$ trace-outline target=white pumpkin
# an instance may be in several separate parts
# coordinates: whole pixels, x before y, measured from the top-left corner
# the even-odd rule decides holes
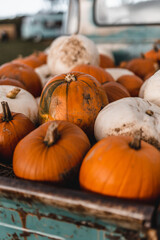
[[[22,113],[25,115],[35,124],[38,122],[38,105],[36,100],[33,96],[32,94],[31,94],[27,91],[21,88],[18,88],[14,86],[6,85],[0,85],[0,103],[3,101],[9,102],[8,103],[9,107],[12,112]],[[0,106],[0,112],[2,112],[2,108],[1,103]]]
[[[111,74],[115,81],[117,81],[118,78],[124,75],[134,75],[134,73],[127,69],[121,68],[107,68],[104,70]]]
[[[53,77],[53,74],[50,73],[49,69],[47,64],[45,64],[39,67],[35,68],[35,71],[39,77],[41,81],[42,87],[44,87],[47,82]]]
[[[147,83],[148,79],[144,81],[139,91],[139,95],[138,93],[139,97],[144,98],[144,93],[145,87]]]
[[[141,98],[137,97],[127,97],[129,98],[124,98],[116,101],[109,104],[100,111],[96,119],[94,127],[94,132],[96,140],[100,140],[105,137],[112,135],[125,135],[134,136],[141,128],[142,134],[142,139],[152,144],[158,148],[160,148],[160,108],[154,104],[151,103]]]
[[[145,81],[140,90],[139,95],[141,97],[159,106],[160,106],[160,70],[158,71],[153,75]]]
[[[62,36],[56,39],[51,45],[48,53],[47,62],[49,69],[52,75],[59,74],[71,71],[75,66],[82,64],[89,64],[98,66],[99,64],[99,55],[98,50],[94,42],[88,38],[82,35],[74,35],[70,36]]]

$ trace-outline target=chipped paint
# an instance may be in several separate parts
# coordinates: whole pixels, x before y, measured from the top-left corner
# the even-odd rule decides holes
[[[2,229],[4,236],[1,240],[22,239],[27,240],[43,238],[47,239],[86,240],[90,239],[95,240],[104,240],[117,239],[121,240],[128,239],[128,235],[130,240],[143,239],[147,236],[147,232],[150,228],[152,224],[152,219],[154,210],[153,206],[138,204],[130,201],[113,199],[94,194],[84,192],[72,189],[65,189],[54,187],[49,184],[36,183],[15,179],[10,180],[6,178],[0,177],[0,230]]]

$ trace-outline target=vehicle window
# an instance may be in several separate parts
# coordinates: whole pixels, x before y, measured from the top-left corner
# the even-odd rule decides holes
[[[94,16],[95,22],[99,25],[129,25],[156,24],[160,24],[160,1],[158,0],[95,0],[95,7]]]
[[[44,21],[44,24],[45,28],[50,29],[61,28],[62,26],[62,20],[52,21],[46,21],[48,20]]]
[[[34,19],[32,22],[33,25],[35,25],[39,24],[39,21]]]

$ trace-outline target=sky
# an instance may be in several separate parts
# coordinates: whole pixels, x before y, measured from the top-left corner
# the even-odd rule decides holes
[[[0,18],[15,17],[15,15],[17,15],[30,14],[35,13],[43,9],[45,10],[46,9],[50,6],[49,3],[49,1],[45,0],[0,0]],[[65,2],[65,0],[61,0],[63,2]],[[58,1],[60,2],[60,0]]]
[[[0,18],[10,17],[14,16],[18,14],[22,14],[35,13],[45,7],[46,4],[44,0],[0,0]]]

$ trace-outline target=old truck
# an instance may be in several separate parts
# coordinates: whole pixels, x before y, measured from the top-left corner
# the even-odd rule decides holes
[[[154,204],[149,204],[109,197],[83,191],[78,188],[70,188],[56,187],[49,183],[35,182],[19,179],[15,177],[11,166],[0,164],[0,240],[35,240],[33,239],[42,240],[50,239],[57,240],[124,240],[135,240],[146,239],[155,240],[160,239],[160,209],[159,200]],[[86,35],[95,41],[96,44],[104,46],[112,52],[117,63],[121,60],[131,58],[138,55],[142,52],[150,49],[155,41],[159,42],[160,32],[160,15],[157,13],[160,9],[159,1],[140,0],[134,1],[129,1],[98,0],[94,1],[90,0],[72,0],[68,2],[69,6],[68,13],[66,20],[66,33],[78,32]],[[141,9],[143,14],[139,13]]]

